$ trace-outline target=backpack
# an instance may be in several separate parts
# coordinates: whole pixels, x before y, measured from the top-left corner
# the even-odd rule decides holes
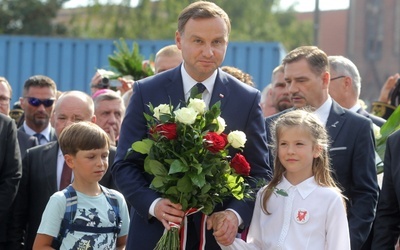
[[[64,217],[61,223],[60,230],[57,237],[54,237],[52,243],[52,248],[59,249],[63,240],[70,231],[77,231],[95,233],[113,233],[117,235],[120,232],[122,223],[121,218],[119,212],[119,206],[118,201],[114,194],[108,189],[100,185],[101,188],[108,202],[111,206],[115,214],[116,219],[114,227],[94,227],[74,224],[74,220],[77,209],[77,205],[78,201],[76,192],[72,185],[70,185],[62,191],[67,199],[65,214],[64,212]]]

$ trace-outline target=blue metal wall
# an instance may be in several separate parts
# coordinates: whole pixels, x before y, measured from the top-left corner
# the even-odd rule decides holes
[[[108,56],[114,53],[115,48],[113,40],[79,39],[40,37],[16,36],[0,36],[0,76],[6,77],[12,86],[13,90],[12,103],[18,100],[22,93],[23,85],[26,79],[31,75],[42,74],[51,77],[56,83],[59,90],[64,91],[74,89],[90,93],[89,83],[96,69],[101,68],[109,69],[108,62]],[[235,66],[252,75],[254,81],[260,90],[270,83],[272,69],[280,63],[286,52],[280,43],[244,42],[230,42],[223,65]],[[166,45],[173,44],[175,41],[154,41],[134,40],[139,46],[139,50],[145,59],[155,55],[158,50]],[[128,45],[132,44],[133,40],[127,40]]]

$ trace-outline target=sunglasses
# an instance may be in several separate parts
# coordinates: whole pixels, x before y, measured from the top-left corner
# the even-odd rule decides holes
[[[46,99],[42,100],[37,98],[31,97],[24,97],[27,98],[29,104],[33,106],[38,107],[43,104],[45,107],[49,107],[52,106],[55,100],[56,99]]]

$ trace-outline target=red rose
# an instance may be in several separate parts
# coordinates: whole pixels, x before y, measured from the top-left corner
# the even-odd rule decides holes
[[[230,165],[235,171],[238,174],[246,176],[249,176],[250,172],[250,166],[249,164],[243,155],[239,153],[237,153],[232,160],[230,164]]]
[[[207,149],[213,153],[216,153],[224,149],[227,143],[225,138],[222,136],[214,132],[208,132],[204,137]]]
[[[176,138],[177,138],[177,133],[176,128],[177,130],[177,125],[174,123],[166,123],[164,124],[160,124],[156,126],[155,131],[157,132],[168,139],[168,140],[172,140]]]

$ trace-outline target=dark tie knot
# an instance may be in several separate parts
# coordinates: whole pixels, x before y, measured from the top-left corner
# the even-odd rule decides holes
[[[206,88],[204,84],[202,83],[197,83],[196,85],[198,92],[199,93],[203,93],[204,92]]]
[[[196,85],[192,87],[190,95],[190,98],[201,98],[200,94],[201,95],[204,92],[206,88],[204,84],[200,83],[197,83]]]

